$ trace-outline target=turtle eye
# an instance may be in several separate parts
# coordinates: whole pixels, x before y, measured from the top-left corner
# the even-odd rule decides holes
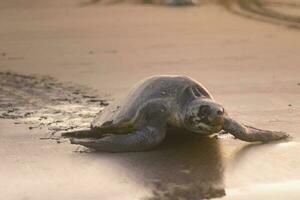
[[[198,114],[199,117],[203,116],[207,116],[211,114],[212,111],[211,110],[210,106],[206,105],[203,106],[202,105],[199,109]]]

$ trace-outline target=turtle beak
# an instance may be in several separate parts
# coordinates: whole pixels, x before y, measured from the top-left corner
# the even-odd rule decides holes
[[[222,125],[223,127],[224,121],[224,117],[222,116],[219,116],[215,117],[208,117],[209,125],[215,126],[218,125]]]

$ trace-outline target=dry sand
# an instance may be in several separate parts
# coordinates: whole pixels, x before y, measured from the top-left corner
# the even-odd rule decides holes
[[[175,199],[180,197],[191,199],[222,196],[224,188],[226,194],[222,199],[298,199],[300,188],[299,132],[300,128],[300,32],[295,28],[287,28],[285,22],[278,25],[257,20],[231,12],[220,5],[207,3],[196,7],[173,7],[120,3],[111,5],[101,4],[82,5],[79,1],[58,0],[46,2],[42,1],[0,1],[0,70],[27,74],[48,75],[67,83],[83,85],[97,90],[97,95],[106,99],[113,99],[126,90],[138,80],[154,74],[181,74],[190,76],[204,84],[219,102],[223,104],[230,114],[239,120],[258,127],[289,132],[293,138],[290,142],[262,145],[253,145],[229,138],[220,140],[199,140],[188,138],[172,139],[159,149],[149,153],[123,154],[91,153],[79,153],[82,149],[65,142],[58,144],[52,140],[40,140],[47,132],[46,128],[29,130],[27,125],[15,125],[13,120],[0,120],[0,199],[117,199]],[[296,5],[292,12],[290,7],[272,5],[279,11],[298,14]]]

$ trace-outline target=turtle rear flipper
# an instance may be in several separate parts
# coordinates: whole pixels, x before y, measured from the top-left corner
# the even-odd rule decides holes
[[[289,138],[289,136],[287,133],[283,132],[276,131],[264,130],[241,124],[233,119],[228,117],[224,117],[224,123],[223,130],[227,131],[228,132],[237,138],[244,141],[251,142],[259,141],[263,142],[267,142],[277,140],[281,140]]]
[[[62,137],[73,138],[99,138],[103,136],[95,131],[90,130],[92,129],[87,129],[85,130],[81,130],[69,132],[62,133]]]
[[[150,150],[157,146],[164,140],[165,136],[165,128],[161,128],[150,126],[146,126],[146,127],[131,133],[124,135],[118,135],[112,134],[99,139],[91,138],[84,138],[78,139],[74,138],[70,138],[71,144],[77,144],[100,151],[111,152],[124,152],[141,151],[145,151]]]

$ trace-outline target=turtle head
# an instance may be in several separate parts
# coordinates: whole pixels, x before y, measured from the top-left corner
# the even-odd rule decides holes
[[[226,113],[223,107],[217,103],[210,99],[206,98],[197,98],[187,104],[185,112],[184,121],[185,127],[189,130],[195,133],[200,134],[207,135],[219,132],[222,129],[224,121],[224,117]]]

